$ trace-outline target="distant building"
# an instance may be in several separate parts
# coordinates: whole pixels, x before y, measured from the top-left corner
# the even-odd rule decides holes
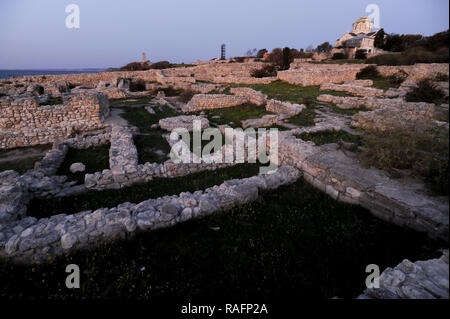
[[[375,55],[383,50],[377,49],[374,45],[375,37],[379,31],[373,31],[374,23],[368,17],[364,16],[357,20],[352,26],[352,32],[347,32],[343,35],[335,42],[334,47],[333,53],[341,52],[346,54],[350,58],[354,58],[356,51],[361,50],[365,50],[368,55]]]

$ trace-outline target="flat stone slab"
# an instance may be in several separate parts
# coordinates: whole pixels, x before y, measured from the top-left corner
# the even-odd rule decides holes
[[[182,115],[180,116],[172,117],[161,119],[159,122],[160,127],[165,130],[170,131],[177,129],[181,129],[179,128],[185,129],[191,132],[194,128],[194,122],[197,121],[200,123],[200,129],[205,129],[211,126],[207,118],[201,116],[189,115]]]

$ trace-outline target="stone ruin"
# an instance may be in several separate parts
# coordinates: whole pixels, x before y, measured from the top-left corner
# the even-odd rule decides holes
[[[57,140],[67,138],[73,134],[79,132],[95,130],[104,127],[103,122],[109,114],[109,104],[107,96],[101,93],[91,93],[87,94],[63,94],[62,104],[54,105],[40,105],[38,97],[21,97],[17,98],[9,97],[4,97],[0,98],[0,148],[4,149],[41,144],[51,143]]]
[[[432,104],[404,102],[403,96],[418,80],[441,73],[448,74],[448,64],[435,64],[377,68],[384,77],[404,71],[407,79],[400,88],[384,91],[374,88],[371,80],[356,80],[356,74],[367,65],[344,65],[316,64],[295,61],[289,70],[280,72],[274,77],[260,79],[251,77],[251,72],[264,66],[263,62],[231,63],[198,63],[191,67],[133,72],[110,72],[56,76],[25,77],[0,81],[0,111],[0,148],[4,149],[41,144],[53,143],[53,147],[32,169],[21,175],[13,171],[0,172],[0,257],[12,259],[17,262],[30,262],[93,246],[100,240],[131,237],[137,232],[171,226],[179,222],[220,211],[257,200],[260,193],[293,182],[300,177],[336,200],[364,206],[379,218],[398,225],[423,232],[448,242],[448,198],[430,196],[416,183],[405,185],[377,169],[363,169],[358,161],[337,144],[316,145],[297,138],[300,133],[333,130],[348,130],[350,126],[366,129],[386,129],[386,117],[399,122],[408,120],[433,121],[436,106]],[[243,128],[282,125],[285,119],[302,114],[307,106],[270,99],[260,91],[238,86],[225,92],[226,84],[253,84],[270,83],[278,80],[305,86],[320,86],[320,90],[345,92],[355,96],[319,95],[318,102],[332,104],[341,109],[369,109],[349,117],[333,117],[320,111],[315,126],[303,128],[296,127],[279,133],[278,156],[269,159],[280,166],[274,174],[264,174],[245,179],[231,180],[205,190],[151,199],[136,204],[124,203],[112,208],[101,208],[69,215],[63,213],[47,218],[38,219],[27,216],[27,205],[32,198],[48,198],[70,196],[92,190],[117,189],[158,178],[184,176],[205,170],[213,170],[249,160],[245,155],[231,163],[214,164],[205,160],[188,164],[172,162],[138,164],[138,152],[133,141],[133,129],[108,123],[109,107],[108,98],[140,97],[168,87],[190,90],[197,94],[186,104],[161,95],[154,99],[182,114],[245,104],[265,106],[267,111],[274,113],[258,119],[246,119],[242,121]],[[438,271],[448,263],[448,254],[440,259],[415,263],[405,262],[382,273],[383,290],[379,297],[366,291],[360,298],[396,297],[405,298],[414,294],[408,283],[411,277],[420,283],[413,288],[424,296],[431,288],[427,281],[432,277],[434,285],[449,275]],[[67,181],[67,177],[55,175],[65,157],[69,147],[82,149],[110,143],[109,168],[93,174],[86,174],[82,185]],[[190,131],[194,119],[200,120],[203,129],[210,125],[205,116],[181,114],[175,117],[160,119],[158,127],[169,132],[175,127],[183,127]],[[432,296],[448,296],[448,290],[437,285]],[[145,91],[134,92],[130,89],[138,81],[144,81]],[[228,148],[224,146],[208,159],[224,157]],[[56,97],[62,97],[62,104],[44,105]],[[237,134],[235,139],[246,139],[246,147],[250,138]],[[101,129],[92,136],[79,134]],[[271,141],[267,139],[267,150],[271,148]],[[147,106],[148,112],[154,114],[152,107]],[[189,152],[188,156],[193,159],[196,155]],[[426,263],[434,266],[430,271]]]

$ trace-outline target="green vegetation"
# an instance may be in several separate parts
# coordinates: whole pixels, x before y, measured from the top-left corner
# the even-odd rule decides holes
[[[444,128],[433,127],[430,125],[420,125],[416,123],[409,125],[402,126],[393,122],[389,129],[385,131],[368,131],[363,140],[364,147],[360,157],[364,167],[368,167],[373,166],[385,170],[394,174],[396,169],[409,169],[414,175],[423,177],[427,180],[434,191],[440,194],[448,194],[449,189],[448,186],[449,136],[449,132]]]
[[[159,105],[161,106],[152,106],[152,107],[156,114],[151,114],[146,111],[144,107],[123,107],[124,112],[120,115],[125,119],[132,125],[138,127],[141,133],[150,132],[152,131],[151,126],[153,124],[157,124],[159,121],[161,119],[178,115],[178,113],[169,107]]]
[[[314,120],[316,115],[316,113],[313,107],[311,106],[307,106],[303,111],[296,115],[288,119],[286,122],[300,127],[307,126],[314,126],[315,124]]]
[[[52,144],[47,144],[43,145],[39,145],[27,147],[10,149],[6,150],[0,150],[0,172],[7,170],[15,170],[20,174],[24,174],[28,170],[34,168],[34,163],[42,159],[46,152],[52,148]]]
[[[265,84],[243,85],[244,86],[249,87],[255,90],[260,91],[265,94],[271,99],[277,99],[277,100],[300,104],[305,104],[314,102],[317,97],[321,94],[327,94],[339,96],[353,96],[345,92],[330,91],[326,90],[321,92],[319,86],[311,86],[305,87],[297,85],[290,84],[286,82],[280,81],[276,81],[269,84]]]
[[[398,88],[401,84],[406,78],[406,74],[402,73],[398,73],[388,77],[384,77],[380,74],[375,66],[367,66],[360,71],[356,76],[357,79],[369,79],[373,81],[373,86],[379,89],[386,90],[390,88]]]
[[[442,89],[439,88],[428,79],[424,79],[419,82],[416,87],[407,93],[404,99],[409,102],[425,102],[439,104],[446,102],[445,99],[445,94]]]
[[[274,65],[273,64],[269,64],[264,66],[260,69],[253,70],[251,73],[251,76],[257,78],[272,77],[277,75],[277,71]]]
[[[86,173],[93,173],[101,171],[104,169],[109,169],[109,154],[110,144],[106,144],[99,146],[93,147],[86,149],[77,149],[69,148],[64,161],[61,165],[56,174],[57,175],[64,175],[68,176],[68,179],[77,181],[80,183],[84,183],[84,177]],[[70,165],[77,162],[82,162],[86,167],[85,172],[81,172],[73,173],[70,172]]]
[[[241,127],[241,122],[242,120],[258,118],[268,114],[274,114],[265,110],[265,106],[259,106],[249,103],[247,103],[242,105],[218,109],[204,110],[210,122],[215,123],[218,125],[222,125],[227,124],[234,128]],[[217,116],[221,118],[213,118]]]
[[[63,100],[62,97],[51,97],[46,101],[38,104],[41,105],[56,105],[63,104]]]
[[[80,195],[67,197],[63,197],[48,199],[32,199],[28,207],[27,215],[39,218],[46,217],[62,213],[74,213],[89,210],[94,210],[102,207],[106,207],[110,208],[125,202],[139,203],[150,198],[156,198],[168,195],[177,195],[182,192],[201,190],[220,184],[227,180],[238,178],[244,178],[253,176],[259,173],[259,164],[239,164],[234,166],[215,170],[216,171],[205,171],[181,177],[169,178],[156,178],[149,182],[145,183],[137,184],[118,190],[108,190],[98,191],[92,190]]]
[[[312,141],[318,146],[326,144],[335,143],[339,143],[342,141],[349,143],[352,143],[358,145],[362,145],[362,137],[358,135],[351,134],[345,131],[339,130],[338,131],[332,130],[328,130],[324,131],[315,132],[307,133],[303,133],[295,136],[305,141]]]
[[[110,107],[122,107],[126,106],[139,105],[149,104],[153,101],[153,96],[146,96],[137,98],[132,98],[116,99],[110,100]]]
[[[134,143],[137,149],[138,153],[138,160],[140,164],[145,164],[146,162],[155,163],[162,163],[168,159],[168,155],[170,152],[170,147],[166,139],[162,135],[164,132],[161,130],[155,130],[139,135],[134,136]]]
[[[133,239],[106,243],[90,251],[81,251],[52,260],[47,263],[28,266],[13,265],[4,261],[0,262],[0,296],[4,298],[69,299],[123,298],[130,299],[143,299],[159,302],[170,300],[204,300],[212,302],[232,297],[237,300],[256,300],[266,302],[282,299],[286,302],[315,298],[330,300],[334,296],[353,299],[365,289],[365,267],[374,262],[383,270],[399,263],[404,259],[419,260],[439,257],[439,243],[428,240],[426,235],[407,230],[379,220],[360,207],[337,202],[300,179],[297,183],[267,193],[257,202],[199,219],[194,219],[170,228],[137,234]],[[79,265],[81,272],[81,289],[67,289],[65,285],[65,267],[71,263]]]

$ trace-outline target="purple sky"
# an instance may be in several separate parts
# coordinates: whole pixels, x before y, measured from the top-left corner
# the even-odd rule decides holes
[[[315,46],[325,41],[333,43],[338,37],[351,28],[351,24],[365,13],[366,6],[372,2],[380,7],[381,26],[389,33],[418,33],[429,35],[449,29],[449,0],[383,0],[379,1],[345,0],[231,0],[224,1],[212,0],[129,0],[123,1],[101,0],[0,0],[0,69],[107,67],[118,67],[132,61],[140,61],[143,51],[151,61],[165,60],[188,63],[199,59],[204,60],[219,56],[221,43],[227,43],[227,56],[243,56],[248,49],[284,47],[305,48],[311,44]],[[70,2],[80,6],[80,29],[67,29],[65,25],[65,8]]]

